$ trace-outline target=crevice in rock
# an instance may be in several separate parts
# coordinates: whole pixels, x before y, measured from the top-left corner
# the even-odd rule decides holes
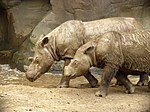
[[[8,32],[8,23],[7,14],[6,10],[0,10],[0,22],[1,20],[0,25],[0,50],[4,50],[7,49],[7,48],[8,44],[7,46],[8,40],[7,42]]]

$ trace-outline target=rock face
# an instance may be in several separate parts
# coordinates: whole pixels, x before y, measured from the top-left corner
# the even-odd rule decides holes
[[[3,21],[1,22],[0,23],[0,51],[6,50],[5,51],[13,50],[21,49],[22,52],[22,45],[23,43],[31,33],[34,28],[42,19],[47,12],[51,9],[50,7],[49,0],[27,0],[23,1],[19,0],[4,0],[0,1],[0,21]],[[25,55],[21,52],[19,56],[23,56]],[[0,61],[0,65],[1,64],[6,62]],[[15,58],[17,63],[18,59]],[[29,49],[27,52],[31,52]],[[24,45],[27,47],[30,47],[28,46]],[[24,49],[25,50],[29,48]],[[3,60],[4,59],[0,59],[1,60]],[[21,61],[22,63],[22,60]]]
[[[30,46],[25,44],[27,44],[26,39],[30,37],[31,42],[35,44],[41,34],[46,34],[48,33],[63,22],[74,19],[86,21],[94,20],[109,17],[119,16],[134,17],[143,24],[146,28],[150,28],[150,24],[148,24],[150,21],[150,1],[148,0],[35,0],[1,0],[0,3],[0,22],[0,36],[0,52],[1,50],[5,50],[20,49],[15,54],[13,57],[15,63],[16,61],[18,65],[21,66],[28,63],[27,58],[29,58],[25,54],[26,51],[28,55],[32,51],[28,48],[24,48]],[[22,60],[20,60],[19,56],[21,56]],[[56,68],[58,67],[57,65]]]
[[[1,1],[0,2],[0,16],[3,18],[0,18],[2,21],[0,24],[3,24],[1,25],[2,29],[0,34],[1,38],[1,42],[3,40],[7,40],[7,48],[8,46],[10,50],[11,49],[18,48],[23,42],[31,32],[38,23],[49,10],[50,8],[47,0],[35,0],[37,1],[31,0],[33,1],[29,0],[22,1],[20,0],[3,0]],[[7,24],[6,21],[3,20],[7,20]],[[6,35],[7,34],[9,35]]]
[[[0,7],[2,7],[4,9],[8,9],[17,5],[22,2],[20,1],[22,0],[1,0],[0,3]]]
[[[36,42],[42,33],[45,34],[46,34],[63,22],[68,20],[75,19],[79,20],[88,21],[102,18],[118,16],[131,17],[133,17],[140,21],[146,28],[150,28],[150,24],[146,24],[150,21],[150,1],[148,0],[51,0],[52,10],[52,12],[48,13],[46,17],[36,26],[31,35],[31,40],[34,44]]]
[[[8,26],[7,28],[8,23],[7,18],[7,14],[5,10],[0,10],[0,51],[5,49],[5,42],[7,42],[7,30]]]
[[[7,10],[8,14],[8,22],[9,20],[8,33],[9,34],[8,36],[9,44],[12,48],[19,47],[34,28],[47,12],[48,8],[48,6],[50,5],[46,4],[45,0],[39,0],[33,1],[35,0],[29,1],[31,0],[26,0],[24,1],[23,1],[18,5]]]

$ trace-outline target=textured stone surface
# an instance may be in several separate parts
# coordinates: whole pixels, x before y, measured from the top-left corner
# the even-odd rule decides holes
[[[0,64],[4,64],[11,63],[12,55],[13,57],[13,52],[10,50],[6,50],[8,51],[2,50],[4,51],[0,51]]]
[[[32,0],[32,1],[27,0],[25,1],[21,1],[23,2],[19,5],[9,9],[7,12],[8,12],[8,19],[9,23],[8,30],[9,45],[13,48],[20,46],[22,43],[31,32],[34,28],[47,12],[48,8],[49,10],[49,6],[48,3],[47,5],[45,0],[35,0],[37,1]]]
[[[11,64],[10,62],[11,66],[11,67],[15,68],[16,66],[19,70],[23,71],[24,70],[23,67],[24,64],[28,65],[30,62],[28,60],[28,56],[29,58],[32,54],[33,56],[33,51],[32,50],[34,46],[33,45],[30,41],[29,38],[27,39],[26,40],[22,45],[19,50],[14,53],[12,59]]]
[[[21,2],[21,0],[1,0],[0,3],[0,8],[5,9],[10,9],[8,8],[13,7],[20,4]]]
[[[1,10],[0,11],[0,50],[4,50],[6,48],[6,44],[5,46],[4,42],[7,42],[7,26],[8,22],[6,18],[7,18],[6,15],[7,17],[6,12],[7,11]]]
[[[37,40],[41,35],[41,34],[45,34],[46,35],[47,34],[60,24],[60,22],[59,24],[56,20],[55,22],[55,17],[54,13],[50,11],[43,19],[34,29],[30,37],[30,38],[33,44],[34,43],[35,44]]]
[[[26,45],[22,45],[23,43],[31,33],[34,28],[42,19],[45,15],[50,9],[50,7],[49,0],[23,0],[25,1],[17,0],[3,0],[1,1],[0,2],[0,51],[7,50],[5,51],[10,50],[19,49],[15,55],[13,56],[13,60],[15,60],[15,62],[22,66],[26,61],[27,60],[23,60],[23,56],[24,58],[25,59],[30,55],[26,56],[26,54],[31,54],[28,43],[24,42],[26,43]],[[0,56],[0,60],[3,60],[2,56],[1,58]],[[1,61],[0,61],[0,63],[6,63]],[[21,64],[19,63],[18,62],[18,61],[22,63]],[[7,60],[6,62],[8,62]]]

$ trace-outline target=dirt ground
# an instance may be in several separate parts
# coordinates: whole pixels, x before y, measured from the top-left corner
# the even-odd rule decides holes
[[[105,98],[97,97],[96,98],[95,93],[98,89],[99,88],[90,88],[88,84],[88,83],[84,77],[80,77],[70,81],[70,88],[56,88],[56,87],[60,80],[61,76],[60,74],[55,75],[50,73],[48,74],[43,75],[41,78],[36,81],[32,83],[30,82],[26,79],[24,74],[14,74],[11,70],[8,74],[8,72],[0,72],[0,112],[150,112],[150,91],[149,91],[147,86],[140,87],[136,87],[135,93],[133,94],[128,94],[124,93],[124,87],[116,86],[114,86],[115,80],[115,78],[111,83],[111,85],[109,89],[109,93],[107,97]],[[129,76],[130,80],[135,84],[138,80],[138,77]],[[96,78],[100,80],[100,76],[96,74]]]

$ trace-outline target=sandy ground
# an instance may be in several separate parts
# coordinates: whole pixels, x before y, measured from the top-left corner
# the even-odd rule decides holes
[[[95,93],[98,89],[99,88],[90,88],[87,81],[86,81],[84,77],[76,78],[78,79],[71,80],[70,84],[70,88],[56,88],[56,87],[59,82],[61,77],[60,75],[46,74],[36,81],[37,82],[32,83],[27,80],[26,79],[24,75],[19,75],[5,74],[5,79],[3,74],[1,72],[0,77],[0,112],[150,112],[150,92],[147,86],[141,87],[136,87],[135,93],[133,94],[128,94],[124,93],[124,88],[119,86],[113,86],[115,82],[115,80],[112,81],[109,90],[109,95],[105,98],[97,97],[96,98]],[[138,81],[138,77],[135,77],[131,76],[130,78],[133,83],[135,83]],[[96,76],[96,78],[100,80],[100,76]]]

